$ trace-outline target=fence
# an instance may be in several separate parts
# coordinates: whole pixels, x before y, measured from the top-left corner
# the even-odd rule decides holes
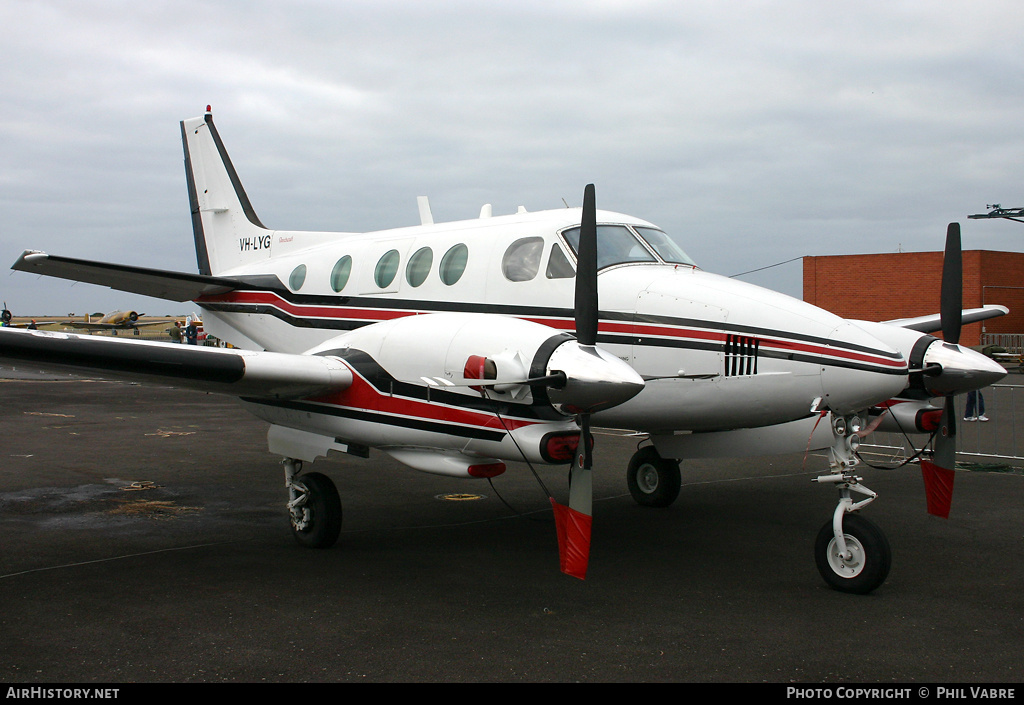
[[[997,345],[1002,347],[1008,352],[1016,354],[1024,354],[1024,334],[1003,334],[999,333],[995,334],[984,333],[981,337],[982,346],[993,345]]]
[[[963,420],[967,396],[957,396],[957,461],[963,463],[1009,466],[1015,468],[1024,468],[1024,386],[1001,384],[985,388],[982,393],[988,422]],[[860,455],[868,462],[890,465],[901,462],[914,454],[929,437],[922,435],[910,436],[909,442],[902,434],[890,433],[873,433],[860,448]]]

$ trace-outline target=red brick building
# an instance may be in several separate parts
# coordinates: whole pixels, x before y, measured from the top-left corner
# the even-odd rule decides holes
[[[803,257],[803,299],[808,302],[846,318],[881,321],[939,313],[939,306],[943,252],[923,252],[812,257]],[[973,250],[963,252],[963,308],[968,309],[996,303],[1008,307],[1011,314],[963,327],[960,342],[966,345],[979,345],[981,332],[1019,334],[1024,332],[1024,253]]]

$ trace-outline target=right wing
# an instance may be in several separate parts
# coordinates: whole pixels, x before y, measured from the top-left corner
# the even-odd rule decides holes
[[[0,361],[30,363],[38,368],[75,371],[90,370],[106,376],[134,380],[165,383],[172,386],[240,396],[282,399],[316,396],[345,389],[352,383],[352,372],[341,360],[329,356],[276,353],[80,335],[43,331],[0,328]]]
[[[912,318],[892,320],[883,322],[886,324],[928,333],[936,332],[941,330],[941,317],[938,313],[929,315]],[[987,305],[981,308],[962,310],[962,324],[964,325],[1008,314],[1009,308],[999,305]]]

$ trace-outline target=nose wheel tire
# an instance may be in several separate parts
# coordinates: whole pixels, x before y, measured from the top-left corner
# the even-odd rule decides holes
[[[858,594],[870,593],[885,581],[891,566],[891,550],[885,534],[871,521],[857,514],[846,514],[843,519],[843,532],[847,547],[846,555],[840,554],[831,520],[819,530],[815,546],[815,557],[818,570],[827,584],[836,590]]]
[[[300,501],[289,510],[293,534],[297,542],[305,547],[323,549],[334,545],[340,533],[342,522],[342,507],[336,487],[328,477],[320,473],[309,473],[301,476],[294,481],[295,488],[300,492]]]
[[[681,486],[681,479],[678,461],[661,458],[654,447],[645,447],[633,455],[627,469],[627,484],[634,501],[643,506],[658,507],[668,507],[677,499]]]

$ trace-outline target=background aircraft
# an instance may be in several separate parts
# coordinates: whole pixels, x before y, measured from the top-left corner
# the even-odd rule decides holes
[[[711,455],[758,455],[828,448],[831,472],[817,478],[840,491],[835,511],[819,532],[814,554],[823,579],[836,589],[865,594],[880,585],[889,573],[891,554],[885,534],[858,512],[876,498],[856,474],[858,441],[894,415],[885,410],[895,398],[924,412],[934,397],[944,398],[936,422],[933,478],[951,470],[955,439],[953,395],[986,386],[1006,374],[1002,367],[957,343],[960,324],[1006,313],[998,306],[961,312],[959,226],[949,228],[940,316],[904,325],[845,320],[790,297],[700,270],[666,233],[637,217],[597,210],[593,186],[585,190],[583,207],[494,217],[485,205],[478,219],[437,225],[421,200],[421,226],[370,233],[319,233],[269,230],[259,222],[208,112],[181,124],[199,274],[111,264],[26,251],[12,268],[173,300],[196,302],[208,332],[243,349],[227,350],[10,330],[0,331],[0,358],[37,360],[53,366],[83,367],[238,396],[247,410],[270,423],[268,448],[284,458],[293,533],[301,544],[321,548],[334,544],[342,523],[341,503],[334,482],[318,472],[302,473],[302,464],[335,451],[363,457],[374,447],[421,471],[468,478],[489,478],[506,471],[505,461],[527,461],[553,502],[564,571],[581,578],[586,572],[592,509],[592,425],[631,430],[646,437],[625,472],[631,493],[639,504],[665,508],[679,496],[681,459]],[[568,507],[556,502],[537,468],[571,464]],[[929,335],[941,327],[945,341]]]
[[[145,321],[139,320],[146,314],[141,314],[134,311],[114,311],[103,316],[97,321],[89,321],[67,320],[60,323],[66,326],[90,330],[108,330],[115,334],[120,330],[133,330],[137,336],[141,327],[160,325],[167,325],[165,320],[155,320]]]
[[[6,305],[5,301],[3,307],[0,311],[0,325],[5,327],[24,328],[35,328],[41,326],[50,325],[56,323],[56,321],[44,321],[33,319],[26,321],[15,322],[13,313]]]

